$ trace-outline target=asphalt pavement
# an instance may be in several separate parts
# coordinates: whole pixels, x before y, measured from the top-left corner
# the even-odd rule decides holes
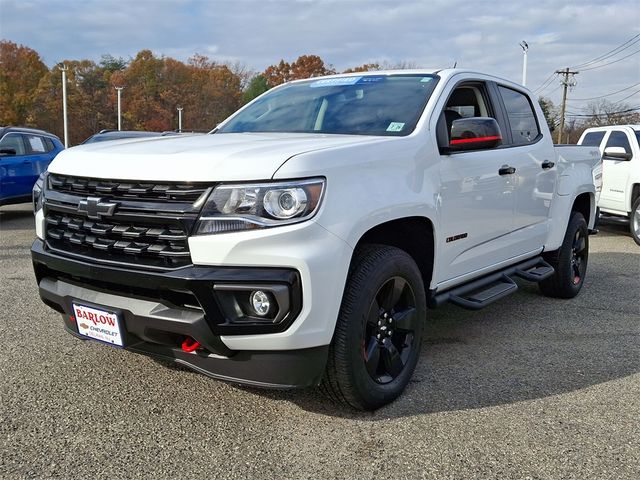
[[[105,345],[77,340],[63,331],[61,316],[41,303],[31,268],[29,248],[34,238],[33,218],[29,205],[0,207],[0,478],[44,478],[379,479],[640,479],[640,250],[623,225],[603,224],[599,235],[592,237],[588,272],[581,295],[571,300],[548,299],[539,295],[535,285],[522,283],[520,291],[477,313],[450,305],[431,311],[421,359],[407,392],[396,402],[373,413],[358,413],[330,403],[314,390],[279,392],[237,387]]]

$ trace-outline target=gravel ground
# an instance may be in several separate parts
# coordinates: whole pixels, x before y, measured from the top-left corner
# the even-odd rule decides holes
[[[398,401],[374,413],[357,413],[343,409],[319,397],[315,391],[275,392],[235,387],[131,353],[90,342],[82,342],[63,332],[60,316],[40,302],[31,268],[29,248],[35,234],[29,204],[0,208],[0,338],[3,343],[0,359],[0,478],[248,478],[371,479],[375,478],[638,479],[640,474],[640,252],[623,225],[602,225],[600,234],[592,238],[589,271],[583,291],[576,299],[565,301],[543,298],[532,284],[522,284],[519,292],[481,311],[470,312],[448,305],[431,312],[421,360],[410,386]]]

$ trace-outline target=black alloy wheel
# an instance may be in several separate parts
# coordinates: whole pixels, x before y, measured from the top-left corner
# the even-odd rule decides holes
[[[589,242],[587,222],[581,213],[573,211],[570,217],[562,244],[558,250],[543,254],[544,259],[556,270],[553,275],[539,283],[539,288],[544,295],[557,298],[573,298],[579,293],[584,283],[587,269],[589,246]]]
[[[427,310],[425,290],[421,272],[414,260],[407,252],[395,247],[371,244],[358,248],[352,260],[342,302],[329,352],[325,374],[320,385],[321,392],[333,400],[361,410],[375,410],[395,400],[407,386],[419,359],[424,322]]]
[[[415,296],[408,282],[400,277],[391,277],[379,290],[371,303],[364,327],[365,331],[362,347],[362,353],[367,371],[373,380],[379,384],[388,384],[400,375],[410,357],[414,342],[418,319]]]
[[[572,245],[571,256],[571,264],[573,275],[573,285],[579,285],[584,277],[586,270],[587,263],[586,261],[588,252],[587,249],[587,241],[586,237],[580,229],[575,233]]]

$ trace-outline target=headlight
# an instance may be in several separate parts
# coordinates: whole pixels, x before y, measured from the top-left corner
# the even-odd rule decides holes
[[[315,214],[320,204],[326,180],[320,178],[271,183],[239,184],[226,184],[217,186],[206,201],[194,234],[204,234],[221,233],[272,227],[301,222],[309,219]]]
[[[34,214],[38,212],[42,207],[43,201],[43,197],[44,183],[46,179],[46,172],[42,172],[33,187],[32,192],[32,201]]]

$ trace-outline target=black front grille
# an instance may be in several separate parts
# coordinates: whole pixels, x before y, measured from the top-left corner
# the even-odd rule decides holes
[[[45,240],[49,248],[60,253],[91,260],[100,263],[111,263],[126,264],[135,268],[171,269],[191,264],[188,242],[188,236],[197,219],[201,202],[197,201],[209,191],[210,186],[201,184],[135,183],[113,180],[102,180],[50,175],[45,195]],[[87,198],[100,204],[116,204],[113,214],[109,215],[93,212],[87,206]],[[107,192],[106,188],[113,188],[112,193]]]
[[[126,199],[155,200],[174,202],[196,202],[206,190],[209,185],[197,184],[175,183],[139,182],[128,180],[115,180],[75,177],[49,174],[49,184],[52,189],[76,195],[108,197],[112,199]]]

